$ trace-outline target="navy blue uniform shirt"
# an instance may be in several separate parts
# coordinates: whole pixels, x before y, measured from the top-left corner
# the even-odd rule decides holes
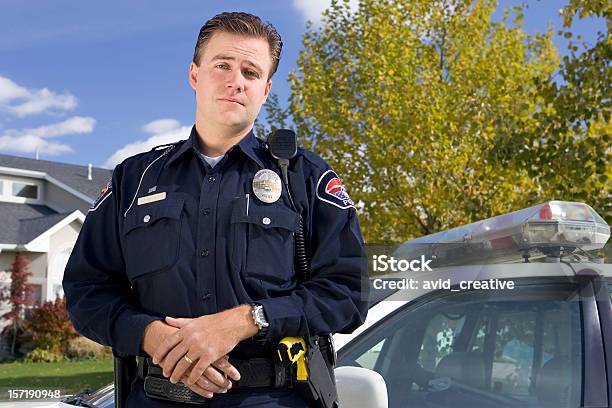
[[[274,347],[280,337],[306,335],[307,326],[311,333],[351,332],[364,321],[367,311],[367,265],[355,209],[338,178],[323,160],[311,152],[300,150],[290,164],[290,186],[296,209],[291,206],[285,186],[277,202],[267,204],[257,199],[251,182],[260,169],[280,170],[263,142],[250,133],[239,143],[231,148],[215,167],[211,168],[199,154],[197,133],[194,125],[189,139],[128,158],[115,168],[111,181],[89,211],[66,268],[63,283],[69,314],[76,329],[88,338],[132,355],[143,355],[141,344],[144,329],[150,322],[166,317],[197,317],[222,311],[242,304],[261,303],[270,325],[265,344],[247,340],[237,346],[233,354],[255,355],[263,353],[261,347]],[[312,280],[298,283],[294,269],[294,234],[299,221],[297,209],[303,216]]]

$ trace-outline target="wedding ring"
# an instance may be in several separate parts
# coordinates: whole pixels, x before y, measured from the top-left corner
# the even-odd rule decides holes
[[[194,363],[194,361],[187,356],[186,354],[184,357],[184,358],[190,365]]]

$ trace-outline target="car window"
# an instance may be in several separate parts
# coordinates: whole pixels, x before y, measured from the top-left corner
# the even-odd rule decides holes
[[[576,289],[572,284],[560,285],[537,284],[526,287],[517,286],[514,291],[489,296],[480,291],[445,294],[402,309],[355,345],[341,354],[338,365],[351,365],[369,368],[379,372],[386,380],[390,407],[420,406],[427,407],[454,407],[458,406],[485,407],[497,406],[502,407],[571,407],[579,405],[582,379],[582,347],[580,303],[576,301]]]
[[[374,369],[374,367],[379,356],[385,340],[383,339],[378,343],[371,348],[367,350],[358,357],[356,361],[362,367],[370,369]]]
[[[441,313],[435,315],[428,323],[421,346],[418,358],[418,364],[425,369],[430,371],[434,370],[441,360],[453,351],[453,340],[461,329],[465,320],[465,316],[459,316],[455,317],[451,315]]]
[[[533,363],[537,312],[516,310],[512,312],[504,310],[505,313],[498,317],[495,335],[495,343],[491,382],[493,388],[496,392],[511,395],[528,395],[532,374]]]

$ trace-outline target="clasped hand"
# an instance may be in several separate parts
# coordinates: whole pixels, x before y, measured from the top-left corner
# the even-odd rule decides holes
[[[166,336],[156,350],[153,356],[153,363],[162,366],[164,376],[169,377],[172,383],[182,381],[193,391],[207,398],[211,398],[214,393],[224,393],[231,388],[231,382],[228,378],[238,381],[240,377],[238,370],[229,363],[227,354],[237,345],[238,341],[235,331],[232,327],[228,327],[220,313],[192,319],[166,317],[166,324],[179,329],[172,334]]]

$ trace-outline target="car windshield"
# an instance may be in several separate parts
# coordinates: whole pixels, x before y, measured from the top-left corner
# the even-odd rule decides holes
[[[97,408],[114,408],[114,384],[110,384],[93,393],[85,399],[91,404],[93,404]]]

